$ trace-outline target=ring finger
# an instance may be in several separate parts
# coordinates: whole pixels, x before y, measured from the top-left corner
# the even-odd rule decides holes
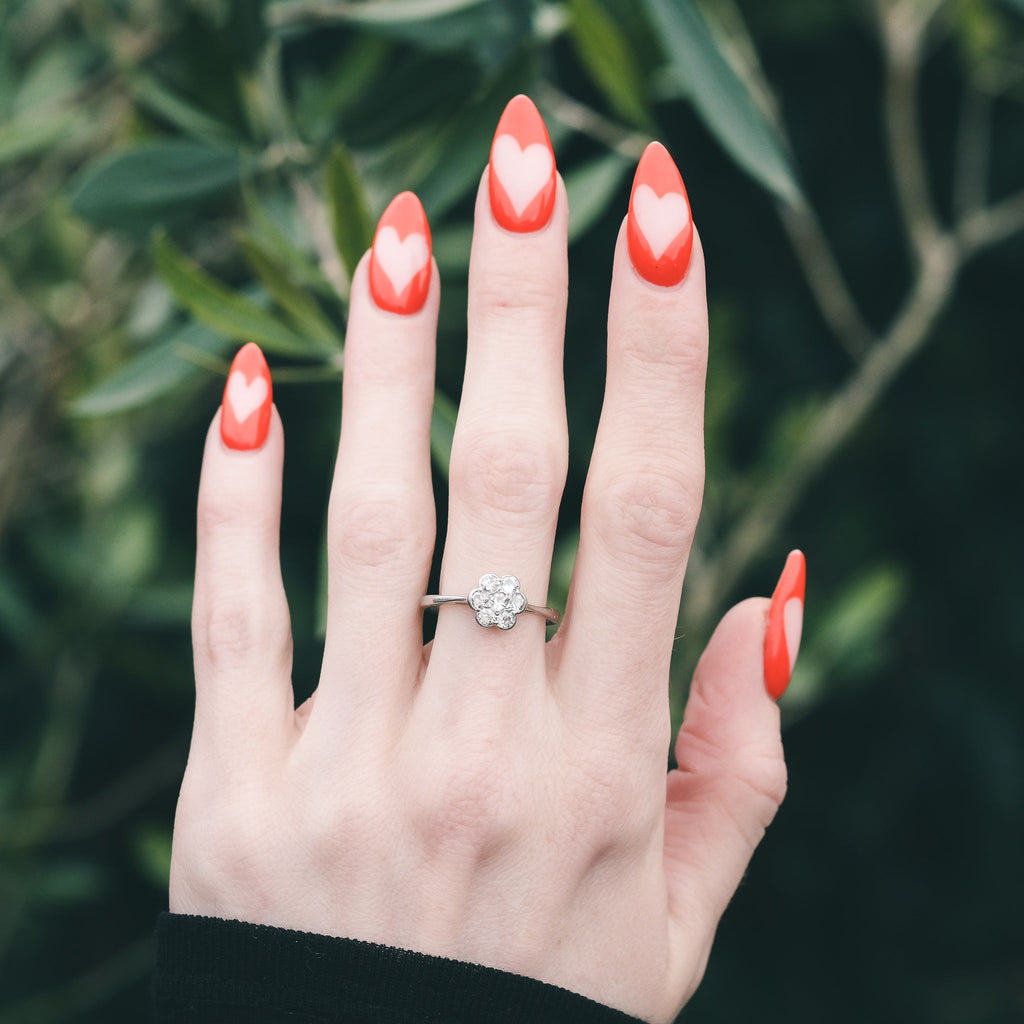
[[[489,165],[478,193],[469,280],[468,341],[466,370],[451,459],[449,521],[441,578],[442,594],[468,595],[485,573],[516,575],[530,604],[544,605],[559,501],[566,476],[567,448],[562,362],[567,285],[567,203],[543,121],[528,98],[519,95],[510,102],[497,127]],[[543,656],[543,618],[532,614],[521,615],[514,630],[482,629],[469,610],[455,609],[440,614],[431,666],[477,653],[491,659],[497,648],[517,659]],[[459,674],[443,670],[439,678],[459,678]]]

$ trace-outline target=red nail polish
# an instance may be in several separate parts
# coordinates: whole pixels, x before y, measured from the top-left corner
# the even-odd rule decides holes
[[[374,240],[369,268],[369,287],[375,303],[383,310],[403,314],[412,314],[422,308],[429,291],[431,276],[431,236],[428,222],[420,201],[413,192],[405,191],[393,199],[380,219]]]
[[[488,183],[491,209],[496,223],[507,230],[520,233],[533,232],[545,226],[550,219],[554,205],[556,189],[555,159],[545,124],[533,102],[524,95],[517,95],[508,103],[496,128],[490,155]]]
[[[220,427],[222,440],[227,447],[237,450],[252,450],[260,448],[265,442],[270,423],[272,402],[272,386],[270,372],[262,352],[256,344],[250,342],[239,351],[232,362],[224,392]]]
[[[629,205],[627,236],[629,254],[635,270],[646,280],[664,287],[676,285],[684,278],[689,264],[693,239],[693,229],[689,202],[681,176],[669,153],[661,143],[653,142],[646,147],[636,170]]]
[[[774,699],[779,699],[787,688],[795,665],[801,639],[805,592],[806,567],[804,555],[798,550],[794,550],[789,555],[778,583],[773,594],[768,615],[764,649],[764,676],[767,693]]]

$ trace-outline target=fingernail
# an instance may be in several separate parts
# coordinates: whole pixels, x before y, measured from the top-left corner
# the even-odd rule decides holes
[[[386,311],[409,315],[421,309],[429,291],[431,276],[431,236],[428,222],[421,203],[415,194],[406,190],[393,199],[379,221],[373,244],[369,270],[369,285],[372,296],[377,306]]]
[[[660,142],[651,142],[646,148],[638,164],[631,193],[627,223],[628,251],[634,268],[646,280],[664,287],[676,285],[683,279],[689,265],[693,239],[693,229],[689,202],[680,173],[665,147]]]
[[[261,350],[256,344],[249,342],[237,353],[232,363],[223,395],[220,428],[222,440],[227,447],[237,450],[256,450],[264,444],[269,428],[272,404],[272,383],[268,366]]]
[[[533,232],[545,226],[550,219],[554,205],[556,188],[555,158],[545,124],[533,102],[526,95],[517,95],[508,103],[496,128],[490,155],[488,181],[491,210],[496,222],[507,230],[520,233]]]
[[[804,606],[806,570],[805,558],[801,551],[795,549],[789,555],[778,583],[773,594],[768,615],[764,649],[764,675],[767,692],[773,699],[778,700],[786,690],[795,666],[801,638]]]

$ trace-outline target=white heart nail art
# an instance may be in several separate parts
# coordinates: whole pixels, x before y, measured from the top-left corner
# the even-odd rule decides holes
[[[227,386],[227,397],[234,415],[238,422],[242,423],[260,408],[268,393],[268,386],[266,380],[262,377],[257,377],[248,382],[243,372],[237,370],[231,373]]]
[[[633,206],[636,222],[647,241],[655,259],[660,259],[674,239],[685,229],[689,221],[689,213],[687,203],[683,195],[677,192],[669,192],[659,198],[650,186],[642,183],[635,191],[633,198]]]
[[[553,158],[549,149],[541,143],[533,143],[522,149],[514,135],[502,134],[494,142],[492,150],[492,161],[494,169],[517,215],[521,216],[529,205],[550,179],[553,167]]]
[[[783,620],[786,643],[790,664],[790,672],[793,672],[797,658],[802,634],[803,603],[798,597],[792,597],[786,601],[783,611]]]
[[[400,240],[395,228],[389,225],[379,228],[374,244],[374,254],[378,264],[390,280],[396,295],[400,296],[411,281],[426,265],[430,258],[430,250],[425,237],[420,233],[412,233]]]

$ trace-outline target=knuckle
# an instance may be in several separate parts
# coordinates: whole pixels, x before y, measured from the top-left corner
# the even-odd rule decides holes
[[[332,510],[330,547],[335,559],[347,569],[358,567],[377,569],[385,566],[418,567],[432,549],[434,537],[434,525],[431,517],[418,514],[418,506],[389,498],[365,496],[346,500]]]
[[[769,822],[784,799],[788,788],[788,775],[784,759],[776,756],[764,756],[749,759],[745,762],[739,774],[749,788],[762,799],[766,815],[765,826]]]
[[[625,850],[645,846],[658,825],[663,797],[663,787],[657,779],[653,780],[635,770],[635,759],[624,759],[622,764],[610,763],[605,759],[587,758],[576,768],[574,784],[567,789],[569,810],[567,815],[573,824],[573,834],[578,846]]]
[[[678,764],[681,770],[711,779],[726,795],[723,803],[738,807],[752,807],[759,828],[767,828],[786,795],[788,783],[788,773],[781,749],[737,749],[727,748],[695,731],[687,732],[684,749],[685,755]]]
[[[459,852],[471,857],[477,857],[499,844],[514,830],[513,813],[514,804],[502,779],[500,767],[491,756],[474,756],[470,754],[444,768],[423,774],[411,788],[411,819],[414,831],[423,847],[431,854]]]
[[[251,900],[258,892],[266,870],[267,845],[265,835],[265,825],[258,807],[245,800],[218,798],[208,792],[197,814],[192,817],[192,828],[175,827],[174,855],[179,879],[182,875],[191,890],[204,896],[206,903],[215,905],[225,900],[231,901],[242,895]],[[179,806],[179,821],[183,812]]]
[[[281,652],[282,656],[290,656],[291,646],[290,630],[282,624],[281,617],[262,605],[258,605],[234,595],[202,603],[197,602],[193,616],[193,643],[195,656],[214,672],[233,672],[259,658],[264,663],[267,651]]]
[[[560,501],[566,472],[567,456],[565,445],[551,441],[540,441],[536,438],[484,432],[467,438],[460,438],[451,462],[451,487],[471,509],[478,509],[481,514],[500,513],[547,518]]]
[[[525,274],[498,273],[483,275],[477,283],[473,311],[474,321],[483,332],[520,337],[525,333],[543,335],[550,331],[553,313],[561,309],[565,301],[566,279],[564,273],[535,273]]]
[[[225,528],[231,529],[238,519],[238,510],[236,506],[227,500],[223,500],[217,497],[204,496],[197,506],[197,533],[200,538],[214,534]]]
[[[707,326],[699,316],[696,321],[685,319],[676,322],[674,332],[668,335],[662,330],[652,330],[650,324],[638,321],[620,335],[620,344],[625,363],[638,373],[638,383],[652,384],[663,389],[667,381],[687,381],[704,383],[707,365]]]
[[[331,790],[312,793],[292,815],[296,823],[295,834],[306,836],[311,849],[330,865],[342,852],[353,865],[370,851],[377,851],[384,829],[379,810],[387,804],[375,785],[367,784],[341,793]]]
[[[703,469],[686,477],[681,473],[672,474],[664,470],[645,467],[619,475],[602,487],[594,499],[598,530],[606,546],[645,564],[661,563],[674,569],[675,562],[685,555],[692,542],[699,516],[703,485]]]

